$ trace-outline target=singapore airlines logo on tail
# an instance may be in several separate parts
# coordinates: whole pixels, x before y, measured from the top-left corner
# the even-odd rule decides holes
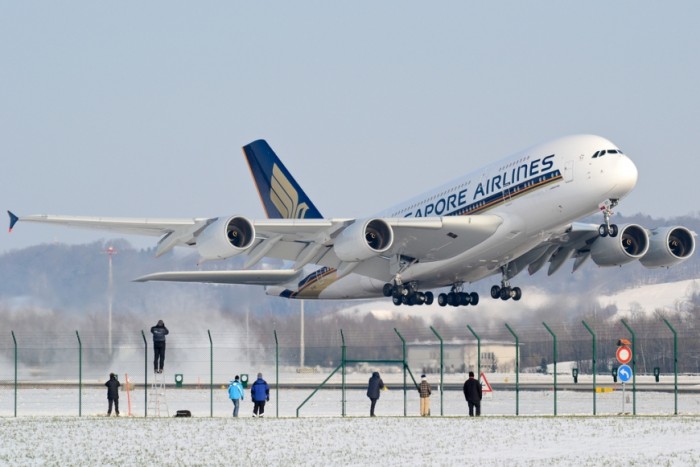
[[[299,203],[299,196],[297,191],[292,184],[275,163],[272,170],[270,197],[272,201],[284,218],[304,218],[309,207],[305,202]]]

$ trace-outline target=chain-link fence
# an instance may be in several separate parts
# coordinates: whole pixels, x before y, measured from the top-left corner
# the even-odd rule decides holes
[[[238,329],[179,330],[168,335],[165,357],[165,377],[168,388],[168,402],[173,414],[177,406],[196,407],[199,416],[230,416],[230,405],[225,390],[234,375],[247,375],[251,384],[261,372],[273,391],[267,414],[293,416],[302,402],[336,369],[342,368],[326,382],[323,391],[303,406],[302,415],[365,415],[363,390],[372,371],[379,370],[392,391],[384,405],[389,414],[403,415],[418,402],[415,381],[421,373],[426,374],[434,386],[432,414],[463,414],[462,385],[470,370],[481,376],[492,413],[517,414],[668,413],[698,413],[700,396],[695,393],[700,372],[697,334],[663,319],[633,325],[623,321],[593,325],[583,321],[578,325],[550,324],[482,328],[445,326],[369,327],[362,325],[327,333],[307,333],[302,340],[299,330]],[[116,334],[70,332],[47,334],[7,330],[0,338],[0,415],[31,415],[44,413],[74,415],[105,413],[107,390],[103,386],[112,371],[122,380],[122,407],[128,402],[132,416],[146,416],[149,386],[153,380],[153,347],[149,330]],[[620,339],[630,340],[633,354],[630,364],[634,375],[624,386],[613,378],[613,372],[620,364],[615,357]]]

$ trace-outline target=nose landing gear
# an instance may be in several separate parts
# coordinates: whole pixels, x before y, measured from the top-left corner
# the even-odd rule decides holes
[[[598,228],[598,232],[601,237],[605,237],[608,236],[612,237],[616,237],[619,231],[618,226],[610,223],[610,218],[613,214],[612,208],[614,208],[618,203],[618,199],[610,199],[600,205],[600,208],[602,212],[604,217],[604,221]]]

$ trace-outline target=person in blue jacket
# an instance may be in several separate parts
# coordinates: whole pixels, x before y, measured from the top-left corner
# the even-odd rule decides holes
[[[230,385],[228,389],[228,393],[229,397],[232,401],[234,406],[233,413],[233,417],[238,417],[239,407],[240,401],[244,399],[244,389],[238,377],[240,376],[236,375],[234,380],[230,382]]]
[[[262,378],[262,373],[258,373],[256,381],[253,384],[250,391],[252,400],[254,404],[253,417],[263,417],[265,404],[269,399],[269,384]]]

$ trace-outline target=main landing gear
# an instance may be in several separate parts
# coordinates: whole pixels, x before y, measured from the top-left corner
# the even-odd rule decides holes
[[[491,297],[494,299],[500,299],[504,301],[511,299],[518,301],[522,296],[522,290],[518,287],[511,287],[507,279],[508,265],[506,265],[501,267],[501,271],[502,275],[501,285],[496,285],[492,286],[491,291]]]
[[[396,284],[386,283],[383,288],[383,294],[387,297],[392,297],[392,301],[396,306],[405,305],[411,306],[415,305],[432,304],[434,300],[434,294],[428,290],[427,292],[417,291],[415,283],[401,284]],[[479,295],[475,292],[467,293],[461,291],[461,285],[454,285],[449,293],[440,293],[438,296],[438,304],[441,306],[458,306],[477,305],[479,301]]]
[[[438,304],[441,306],[465,306],[470,305],[474,306],[478,304],[479,300],[479,295],[475,292],[468,293],[462,291],[462,284],[456,284],[452,286],[450,293],[442,293],[438,295]]]
[[[412,306],[415,305],[432,304],[434,300],[434,296],[432,292],[422,292],[417,290],[415,283],[402,284],[400,283],[394,284],[386,283],[383,288],[383,294],[387,297],[392,297],[393,304],[397,306],[404,305]]]
[[[505,282],[503,286],[494,285],[491,289],[491,297],[495,299],[499,298],[505,301],[512,298],[514,301],[518,301],[522,296],[522,290],[518,287],[511,287]]]
[[[604,217],[604,221],[598,228],[598,232],[601,237],[605,237],[608,236],[612,237],[616,237],[619,231],[618,226],[610,223],[610,218],[613,213],[612,209],[618,204],[618,199],[610,199],[601,205],[600,208],[602,212]]]

